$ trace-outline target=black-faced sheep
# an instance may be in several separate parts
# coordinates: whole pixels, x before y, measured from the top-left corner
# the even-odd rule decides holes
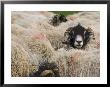
[[[60,75],[59,74],[59,70],[56,64],[57,63],[51,62],[53,63],[46,62],[44,62],[40,64],[39,67],[38,71],[30,75],[32,77],[59,77]]]
[[[66,17],[62,14],[58,14],[60,15],[54,15],[50,21],[50,25],[51,24],[54,26],[58,26],[60,23],[65,22],[67,21]]]
[[[80,22],[77,26],[68,28],[64,34],[64,36],[65,38],[63,43],[67,45],[68,48],[69,46],[75,48],[80,49],[85,48],[86,44],[90,41],[91,37],[94,39],[95,39],[94,36],[94,34],[91,28],[89,28],[87,29],[82,26],[81,26]]]

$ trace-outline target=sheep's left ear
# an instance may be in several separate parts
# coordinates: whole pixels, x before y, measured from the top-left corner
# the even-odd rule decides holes
[[[89,27],[85,30],[90,34],[88,35],[92,36],[93,39],[95,39],[94,31],[90,28]]]

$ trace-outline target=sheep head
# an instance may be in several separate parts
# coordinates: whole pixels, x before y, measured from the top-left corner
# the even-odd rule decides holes
[[[51,23],[53,26],[58,26],[60,23],[65,22],[67,21],[66,17],[62,14],[56,14],[58,15],[54,15],[52,18]]]
[[[85,47],[88,42],[90,41],[91,37],[94,39],[96,39],[94,37],[94,33],[91,28],[87,28],[87,29],[82,26],[79,24],[77,26],[68,28],[64,34],[64,40],[63,44],[69,45],[74,48],[80,49]]]
[[[60,75],[59,74],[59,70],[56,64],[57,63],[51,62],[53,63],[43,62],[45,63],[41,63],[39,66],[39,68],[37,72],[36,72],[32,75],[30,76],[35,77],[59,77]]]

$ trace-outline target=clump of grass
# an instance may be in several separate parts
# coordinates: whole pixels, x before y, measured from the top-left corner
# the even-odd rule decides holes
[[[71,15],[79,12],[80,11],[52,11],[53,13],[58,14],[63,14],[65,16]]]

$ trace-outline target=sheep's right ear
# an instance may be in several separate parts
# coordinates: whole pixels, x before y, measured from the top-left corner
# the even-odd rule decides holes
[[[85,30],[91,35],[89,36],[92,36],[94,40],[95,38],[94,31],[90,28],[89,27]]]
[[[93,32],[93,30],[92,29],[88,27],[86,30],[89,32]]]

